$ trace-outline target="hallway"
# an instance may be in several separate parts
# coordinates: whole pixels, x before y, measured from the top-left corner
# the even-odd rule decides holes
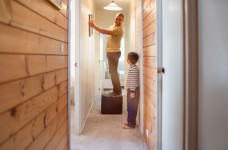
[[[100,102],[94,102],[94,104],[83,131],[81,136],[76,136],[78,135],[73,135],[74,131],[72,132],[71,139],[71,146],[72,150],[95,150],[93,149],[103,150],[147,150],[147,146],[145,141],[139,130],[138,126],[134,129],[130,130],[126,130],[122,129],[123,125],[123,124],[126,120],[127,116],[126,105],[126,98],[124,98],[123,114],[121,115],[104,115],[100,114],[101,106]],[[74,108],[72,108],[71,113],[71,117],[73,117],[73,114]],[[74,128],[72,122],[71,123],[72,128],[70,129],[74,130]]]

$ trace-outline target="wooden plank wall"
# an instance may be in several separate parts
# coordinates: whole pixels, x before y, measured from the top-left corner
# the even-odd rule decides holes
[[[63,0],[63,8],[59,10],[47,0],[1,0],[0,3],[0,150],[6,150],[13,149],[18,150],[29,149],[34,150],[49,149],[68,149],[68,109],[67,105],[68,77],[68,14],[68,4],[67,0]],[[60,50],[63,46],[63,51]]]
[[[144,66],[143,64],[144,92],[144,139],[145,137],[147,143],[150,150],[155,150],[156,125],[156,33],[155,23],[156,11],[156,0],[144,0],[143,3],[143,62]],[[147,139],[146,133],[146,129],[148,129],[149,133],[149,137]]]

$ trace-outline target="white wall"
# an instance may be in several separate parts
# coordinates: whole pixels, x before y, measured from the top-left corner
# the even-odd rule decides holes
[[[198,0],[198,9],[199,17],[198,15],[199,53],[199,101],[198,136],[198,150],[228,150],[228,83],[228,16],[228,0]]]
[[[127,29],[127,48],[125,54],[126,58],[129,52],[137,52],[139,55],[139,60],[137,64],[139,68],[140,74],[140,93],[143,93],[143,24],[142,3],[142,1],[140,0],[132,0],[130,4],[129,11],[127,15],[127,19],[128,24]],[[139,111],[138,109],[137,118],[137,123],[139,123],[140,130],[143,135],[143,94],[140,94]],[[129,67],[129,66],[126,62],[125,66],[125,70],[126,74],[125,73],[125,78],[127,78],[127,74]]]
[[[96,19],[95,17],[97,25],[101,27],[108,27],[114,24],[116,15],[118,13],[123,13],[125,18],[123,23],[123,27],[126,27],[127,23],[126,20],[127,12],[125,11],[110,11],[102,9],[98,9],[97,11],[96,9]]]
[[[80,69],[81,89],[81,120],[82,120],[81,124],[82,128],[84,125],[94,100],[94,85],[95,81],[94,76],[95,78],[94,70],[95,72],[94,59],[95,48],[94,39],[94,33],[93,35],[89,37],[89,27],[88,22],[89,16],[87,16],[91,13],[95,18],[94,5],[94,4],[93,0],[82,0],[81,3],[81,38],[80,45],[81,43],[80,54]]]
[[[143,93],[142,95],[143,91],[143,22],[142,5],[142,1],[140,0],[136,0],[136,4],[135,23],[135,50],[138,52],[139,56],[139,60],[138,64],[140,75],[140,95],[139,110],[140,114],[138,114],[139,116],[139,125],[141,133],[143,134]]]

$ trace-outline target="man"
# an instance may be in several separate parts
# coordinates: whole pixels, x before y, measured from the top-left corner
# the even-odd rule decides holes
[[[98,26],[96,25],[95,20],[91,19],[89,22],[89,25],[99,32],[103,34],[105,34],[109,35],[107,41],[106,45],[106,49],[109,66],[109,71],[111,78],[113,86],[113,92],[109,95],[121,95],[121,89],[119,77],[117,70],[118,66],[119,59],[121,55],[120,47],[121,45],[121,39],[124,33],[122,23],[124,20],[124,15],[121,13],[117,13],[116,17],[115,18],[115,23],[107,29],[102,29]]]

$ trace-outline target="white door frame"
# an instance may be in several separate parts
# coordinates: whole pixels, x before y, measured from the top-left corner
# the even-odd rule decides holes
[[[75,60],[77,64],[77,67],[75,71],[75,91],[74,89],[75,95],[75,130],[77,135],[80,135],[82,131],[81,122],[81,88],[80,90],[81,84],[81,74],[80,59],[81,41],[80,43],[81,35],[81,0],[76,0],[75,3],[75,39]]]
[[[156,76],[156,95],[157,93],[156,100],[156,109],[157,107],[156,114],[157,114],[156,117],[157,126],[156,131],[156,138],[155,144],[156,142],[155,149],[158,150],[162,150],[162,86],[161,88],[162,82],[162,75],[158,74]],[[162,1],[156,1],[156,35],[157,39],[156,40],[157,42],[156,55],[157,53],[156,68],[160,67],[161,69],[163,65],[162,64]]]
[[[68,31],[68,132],[69,148],[70,150],[71,132],[71,92],[70,88],[71,82],[71,67],[75,67],[75,71],[74,90],[75,112],[75,134],[80,135],[82,131],[81,128],[81,94],[80,89],[81,85],[80,76],[80,51],[81,45],[80,41],[81,33],[81,0],[69,0],[69,8],[68,14],[69,18]],[[75,51],[75,66],[72,66],[71,65],[71,51]]]

